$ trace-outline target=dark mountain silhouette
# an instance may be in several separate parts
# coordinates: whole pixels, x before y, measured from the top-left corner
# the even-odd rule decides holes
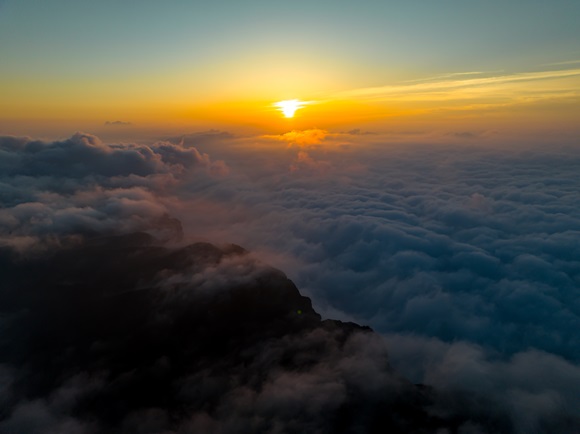
[[[282,272],[255,261],[242,247],[231,245],[219,248],[203,242],[179,248],[162,247],[145,232],[130,235],[92,238],[58,250],[24,258],[5,250],[0,253],[0,306],[4,327],[1,340],[0,361],[9,373],[0,427],[3,432],[242,433],[327,433],[433,432],[440,428],[453,428],[460,423],[430,414],[434,391],[408,382],[390,369],[383,340],[367,327],[331,320],[322,321],[310,302]]]

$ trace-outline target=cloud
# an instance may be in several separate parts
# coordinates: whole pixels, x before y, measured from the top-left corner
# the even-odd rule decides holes
[[[439,92],[443,90],[448,91],[459,88],[519,82],[537,81],[562,78],[575,77],[580,76],[580,69],[569,69],[567,70],[541,71],[535,72],[524,72],[484,77],[462,79],[460,80],[440,80],[440,78],[455,77],[462,74],[452,74],[422,83],[394,86],[387,86],[349,91],[339,94],[341,96],[359,96],[372,98],[399,95],[403,93],[421,93],[423,94],[435,91]]]
[[[115,121],[107,121],[103,124],[106,126],[127,126],[132,125],[132,123],[127,121],[121,121],[117,120]]]
[[[543,66],[555,66],[568,65],[572,65],[579,64],[580,62],[580,60],[569,60],[567,61],[558,62],[545,64],[541,65]]]
[[[355,128],[344,133],[342,134],[357,135],[372,135],[376,134],[376,133],[369,131],[364,131],[358,128]]]
[[[476,349],[483,370],[476,376],[457,378],[471,392],[487,381],[497,385],[480,393],[487,402],[497,402],[502,388],[514,389],[508,409],[493,411],[505,424],[520,432],[546,432],[545,424],[578,423],[567,405],[550,405],[534,410],[538,416],[530,429],[523,418],[524,410],[517,402],[519,383],[509,376],[516,371],[504,366],[546,357],[553,363],[569,366],[572,372],[578,368],[580,343],[576,331],[580,324],[580,305],[576,295],[580,277],[576,263],[580,241],[580,211],[576,197],[580,187],[576,173],[580,157],[577,147],[486,147],[473,145],[380,144],[381,137],[356,137],[350,139],[353,146],[279,151],[260,148],[260,155],[249,161],[242,156],[253,151],[251,146],[230,151],[227,160],[236,162],[235,172],[247,174],[230,185],[227,179],[217,187],[192,190],[192,208],[202,199],[217,205],[235,204],[226,217],[209,222],[190,214],[178,213],[186,228],[204,225],[208,237],[233,241],[261,254],[269,261],[285,269],[323,315],[358,321],[390,336],[416,336],[423,341],[434,338],[444,346],[457,344]],[[521,404],[542,406],[543,397],[554,396],[553,402],[568,402],[568,391],[533,378],[541,370],[528,377],[530,392],[523,392]],[[396,368],[403,369],[412,360],[428,359],[433,346],[413,354],[396,345],[389,346]],[[435,375],[425,366],[412,377],[418,382],[433,383]],[[325,161],[325,171],[313,171],[310,166],[317,161]],[[506,373],[503,377],[494,377],[496,369]]]
[[[26,138],[0,137],[0,198],[3,205],[0,209],[0,238],[3,245],[11,245],[20,249],[32,244],[31,239],[61,234],[117,232],[153,228],[171,233],[179,229],[179,223],[170,217],[167,203],[173,199],[164,193],[180,184],[199,176],[225,176],[229,168],[221,161],[211,161],[208,155],[200,153],[193,147],[185,148],[164,141],[150,146],[133,144],[113,145],[104,144],[96,137],[88,134],[78,133],[69,139],[52,142],[37,141]]]
[[[511,152],[464,148],[436,149],[418,146],[414,148],[391,148],[383,159],[373,151],[352,150],[324,154],[324,161],[328,162],[326,176],[313,181],[307,174],[286,169],[286,175],[277,174],[276,182],[269,186],[261,183],[274,179],[261,172],[251,192],[248,185],[220,185],[220,190],[231,189],[227,198],[257,210],[254,218],[236,226],[241,232],[228,234],[239,243],[256,248],[275,248],[293,255],[299,252],[308,271],[297,270],[295,276],[301,285],[336,307],[344,301],[343,310],[351,312],[359,305],[360,318],[371,319],[375,327],[386,330],[414,328],[415,332],[443,333],[448,326],[448,336],[484,342],[488,339],[501,348],[523,349],[530,344],[546,350],[554,345],[560,346],[562,355],[574,353],[572,330],[563,325],[575,320],[575,314],[566,319],[567,293],[572,293],[577,278],[568,249],[574,249],[580,227],[579,212],[574,199],[574,167],[577,157],[570,153],[546,155],[515,150]],[[534,331],[532,318],[540,312],[514,306],[513,315],[498,310],[500,306],[511,305],[505,297],[515,297],[515,287],[523,294],[527,285],[529,294],[552,301],[548,304],[537,299],[538,308],[561,318],[560,339],[553,341]],[[440,303],[442,311],[419,326],[413,313],[421,303],[431,304]],[[506,326],[511,323],[526,336],[527,342],[489,328],[491,319],[499,319]],[[382,315],[381,306],[397,294],[397,288],[408,292],[392,310],[392,316]],[[315,156],[298,150],[292,167],[312,165]],[[370,288],[366,302],[356,301],[348,295],[351,287]],[[478,305],[482,310],[473,317],[472,328],[460,326]],[[348,163],[363,162],[358,171],[347,171]],[[422,298],[413,301],[414,286],[421,288]],[[490,304],[486,308],[478,302],[480,298]],[[457,328],[443,323],[456,320]],[[211,195],[210,191],[199,191],[199,195]],[[464,303],[473,303],[466,311]]]
[[[335,99],[356,99],[405,104],[416,104],[416,110],[426,111],[487,109],[556,100],[575,100],[578,96],[578,82],[580,75],[580,69],[569,68],[552,70],[508,73],[499,71],[491,72],[474,72],[452,73],[417,81],[377,87],[356,89],[340,92],[331,97]]]
[[[580,405],[576,391],[580,383],[580,366],[550,354],[532,349],[518,353],[507,359],[490,358],[483,348],[465,343],[444,343],[436,339],[428,339],[407,335],[387,335],[388,348],[397,348],[404,373],[410,376],[424,376],[427,383],[434,385],[441,393],[441,399],[432,410],[437,414],[462,414],[466,412],[472,415],[471,425],[478,426],[477,420],[495,420],[497,425],[503,427],[500,431],[521,433],[538,432],[576,432],[580,422],[573,409]],[[480,432],[489,432],[484,428],[479,426]]]
[[[327,131],[319,129],[309,129],[307,130],[295,130],[279,135],[268,135],[264,136],[265,138],[278,140],[288,142],[289,144],[301,146],[316,145],[322,143],[328,135]]]
[[[171,137],[165,140],[175,143],[179,143],[186,147],[193,146],[199,148],[199,146],[204,145],[222,144],[225,142],[235,139],[237,136],[229,132],[213,129],[203,131]]]
[[[577,202],[579,153],[577,147],[480,147],[475,144],[386,144],[380,135],[293,132],[284,138],[236,138],[235,146],[213,145],[212,158],[189,143],[107,144],[86,133],[52,143],[13,137],[0,138],[0,203],[1,325],[11,338],[1,340],[0,382],[11,391],[2,398],[10,410],[0,415],[3,430],[33,430],[36,422],[55,432],[98,432],[105,425],[126,432],[144,430],[195,432],[272,432],[290,430],[328,433],[335,414],[342,413],[353,431],[365,431],[374,419],[379,427],[394,423],[387,414],[410,411],[417,423],[449,428],[452,419],[458,432],[575,432],[580,424],[577,414],[580,308],[579,300],[580,209]],[[256,256],[286,271],[323,315],[370,325],[388,340],[356,327],[319,320],[306,299],[285,297],[298,291],[286,278],[256,260]],[[186,236],[245,246],[255,257],[238,248],[178,242],[182,229]],[[306,145],[281,147],[256,146],[265,140],[301,141]],[[314,321],[305,329],[288,317],[291,311]],[[173,248],[153,241],[144,232],[180,244]],[[234,295],[240,287],[258,291],[256,298]],[[431,388],[414,388],[393,369]],[[192,409],[176,419],[173,404]],[[118,410],[101,403],[125,402]],[[316,146],[316,139],[341,145]],[[386,405],[398,409],[379,417]],[[200,352],[209,358],[182,359]],[[154,397],[171,396],[176,401],[159,401]]]
[[[330,169],[330,163],[323,161],[317,161],[312,158],[309,154],[303,151],[299,151],[296,160],[290,165],[290,169],[292,172],[302,170],[307,170],[324,174],[326,172]]]

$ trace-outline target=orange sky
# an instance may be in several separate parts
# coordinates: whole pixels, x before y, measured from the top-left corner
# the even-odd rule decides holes
[[[68,0],[56,0],[52,8],[27,0],[4,0],[0,11],[0,134],[68,136],[77,129],[119,139],[192,132],[211,128],[262,133],[279,133],[295,129],[319,128],[337,131],[359,128],[388,133],[412,130],[427,130],[444,134],[456,131],[494,131],[525,135],[532,131],[569,136],[580,134],[580,54],[578,47],[577,5],[556,1],[549,4],[527,2],[525,16],[517,6],[501,4],[502,20],[497,20],[498,0],[465,8],[454,0],[446,5],[424,4],[422,8],[371,1],[364,9],[342,0],[330,7],[298,1],[291,5],[268,2],[228,2],[228,8],[209,5],[202,15],[188,1],[164,5],[145,1],[138,9],[124,4],[101,3],[88,5]],[[287,120],[271,104],[288,98],[311,102]]]

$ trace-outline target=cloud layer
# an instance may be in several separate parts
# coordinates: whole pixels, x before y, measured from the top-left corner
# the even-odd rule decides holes
[[[235,241],[258,249],[274,249],[301,261],[293,277],[319,301],[369,322],[380,331],[404,331],[436,336],[448,341],[465,339],[509,353],[533,347],[556,353],[572,360],[578,360],[580,343],[574,330],[580,325],[578,247],[580,240],[580,208],[575,197],[580,186],[575,172],[580,160],[580,152],[574,149],[547,151],[519,149],[512,150],[413,145],[383,148],[348,145],[345,138],[343,147],[319,145],[306,150],[301,147],[280,156],[271,151],[278,164],[260,168],[259,156],[242,169],[255,171],[244,182],[226,180],[213,188],[195,190],[194,195],[215,203],[230,201],[252,216],[235,223],[231,235]]]
[[[237,161],[233,174],[243,173],[237,180],[191,192],[191,203],[210,204],[217,210],[227,202],[235,204],[208,236],[232,240],[262,254],[278,266],[283,267],[326,316],[349,319],[372,326],[388,338],[394,364],[416,381],[448,386],[448,390],[502,406],[520,432],[545,432],[547,421],[570,419],[580,404],[577,396],[580,348],[577,331],[580,326],[580,267],[578,263],[580,239],[580,208],[578,204],[580,151],[574,147],[483,147],[459,145],[383,144],[380,137],[364,138],[333,135],[305,147],[302,142],[285,147],[248,144],[244,151],[220,150],[228,161]],[[213,227],[207,220],[181,214],[185,227]],[[250,161],[236,155],[259,149]]]
[[[89,232],[104,233],[115,233],[154,228],[168,232],[165,237],[178,236],[179,223],[170,218],[164,200],[171,201],[171,190],[186,178],[218,176],[228,171],[223,162],[212,162],[207,154],[201,154],[194,148],[185,148],[164,141],[150,146],[132,144],[128,145],[110,145],[102,143],[96,136],[78,133],[69,139],[47,143],[26,138],[6,137],[0,138],[0,243],[24,247],[55,235],[73,234]]]
[[[580,299],[579,292],[580,208],[578,204],[580,151],[576,148],[497,148],[454,145],[384,144],[380,135],[343,134],[312,130],[273,137],[244,138],[214,131],[150,145],[129,144],[109,145],[86,133],[49,143],[23,138],[0,138],[0,244],[6,253],[4,270],[12,270],[14,258],[30,261],[56,251],[83,247],[87,238],[146,231],[163,240],[179,240],[183,228],[187,238],[241,244],[288,273],[323,315],[370,325],[386,339],[392,364],[414,382],[432,385],[437,392],[426,412],[444,425],[455,417],[464,432],[574,432],[578,426],[580,375]],[[364,341],[351,355],[376,374],[350,381],[365,370],[356,362],[352,370],[342,365],[349,357],[343,345],[334,350],[323,343],[325,362],[314,362],[309,373],[279,373],[257,389],[230,388],[214,411],[201,411],[186,429],[229,433],[228,424],[248,423],[255,432],[280,429],[305,409],[297,404],[307,395],[318,412],[340,408],[344,384],[366,388],[383,375],[369,366],[382,363],[384,346]],[[26,420],[57,421],[54,430],[91,430],[76,419],[60,418],[72,411],[59,396],[75,396],[76,381],[99,390],[106,382],[95,373],[88,378],[68,375],[34,399],[15,398],[3,424],[19,424]],[[225,260],[217,266],[155,274],[165,286],[193,285],[206,293],[254,281],[260,274],[253,263]],[[280,340],[281,350],[271,343],[254,352],[276,360],[286,351],[296,352],[301,340],[289,335]],[[132,416],[164,431],[168,415],[157,408]],[[5,361],[0,372],[5,384],[12,384],[19,375],[14,363]],[[286,408],[281,426],[263,426],[254,417],[267,419]],[[211,377],[202,372],[190,383],[201,385]],[[219,378],[202,390],[223,390]],[[225,414],[244,415],[224,426]],[[315,342],[333,341],[327,334]]]

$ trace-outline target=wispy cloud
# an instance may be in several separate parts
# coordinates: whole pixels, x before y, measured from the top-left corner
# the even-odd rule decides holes
[[[494,73],[503,72],[504,71],[486,71],[488,72],[480,71],[470,71],[466,72],[457,72],[442,74],[436,76],[418,79],[410,80],[406,80],[402,83],[412,83],[427,82],[431,82],[437,80],[441,80],[455,77],[466,76],[485,75]]]
[[[567,60],[569,61],[565,61],[552,63],[543,64],[543,66],[554,66],[569,65],[573,65],[580,64],[580,60]]]
[[[481,72],[465,72],[451,73],[435,77],[394,85],[354,89],[334,94],[335,98],[359,99],[377,102],[414,102],[418,103],[441,102],[453,103],[458,102],[462,104],[462,108],[500,106],[531,102],[548,99],[580,97],[580,68],[571,69],[497,74],[493,75]],[[449,108],[442,104],[437,109]]]

